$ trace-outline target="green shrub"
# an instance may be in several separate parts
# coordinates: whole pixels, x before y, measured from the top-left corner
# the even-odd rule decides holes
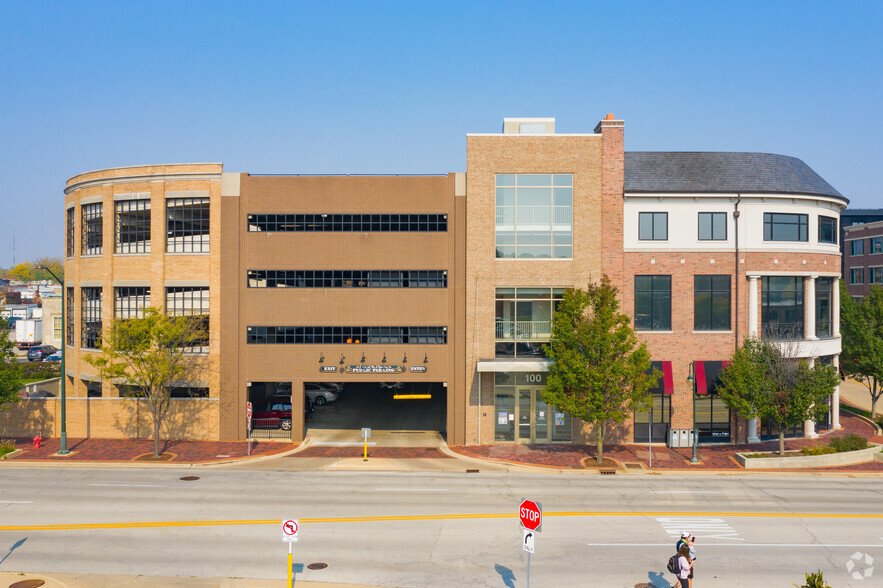
[[[830,446],[838,452],[844,452],[865,449],[868,447],[867,439],[855,434],[851,434],[838,438],[831,439]]]
[[[800,450],[803,455],[821,455],[837,453],[836,449],[828,445],[818,445],[811,447],[805,447]]]
[[[37,379],[42,380],[60,377],[60,362],[30,362],[21,365],[22,369],[21,374],[22,379],[30,380]]]
[[[799,588],[832,588],[824,581],[822,571],[818,571],[815,573],[806,573],[805,576],[806,583],[801,585],[793,584]]]
[[[0,457],[4,456],[11,452],[15,450],[15,441],[11,439],[0,439]]]

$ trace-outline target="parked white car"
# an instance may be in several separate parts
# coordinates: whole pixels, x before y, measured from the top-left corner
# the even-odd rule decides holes
[[[305,383],[304,388],[305,393],[310,400],[317,406],[321,406],[329,402],[336,401],[339,396],[338,392],[322,383]]]
[[[327,382],[320,382],[319,385],[326,387],[338,393],[342,392],[345,387],[343,383]]]

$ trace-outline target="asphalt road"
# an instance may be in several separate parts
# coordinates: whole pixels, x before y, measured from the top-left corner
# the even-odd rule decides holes
[[[883,568],[875,574],[866,556],[883,564],[883,486],[879,478],[618,476],[340,472],[330,473],[199,469],[33,468],[0,468],[0,571],[61,572],[216,577],[285,578],[288,548],[281,540],[281,519],[300,520],[299,542],[294,544],[295,579],[390,586],[526,586],[527,558],[515,512],[522,496],[542,502],[545,518],[531,563],[532,586],[667,586],[675,579],[663,569],[680,531],[687,528],[697,536],[696,586],[788,586],[803,579],[803,572],[821,569],[832,586],[880,586]],[[327,563],[325,570],[306,569],[310,563]],[[193,482],[180,477],[200,476]]]

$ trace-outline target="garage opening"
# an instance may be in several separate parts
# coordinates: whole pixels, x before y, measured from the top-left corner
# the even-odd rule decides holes
[[[312,412],[306,422],[307,433],[314,439],[332,439],[337,437],[331,432],[342,431],[341,438],[348,438],[352,435],[357,442],[363,428],[372,428],[372,441],[378,444],[400,444],[395,440],[408,437],[412,446],[421,434],[434,433],[426,436],[428,440],[446,436],[447,411],[447,388],[443,382],[363,382],[339,384],[332,383],[305,383],[305,394],[312,403]],[[427,444],[432,445],[438,442],[430,440]]]
[[[292,419],[292,411],[291,394],[292,386],[291,382],[248,382],[248,400],[252,405],[252,413],[250,437],[254,439],[291,439]]]

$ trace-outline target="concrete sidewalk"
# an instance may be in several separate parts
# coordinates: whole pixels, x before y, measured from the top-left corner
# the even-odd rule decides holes
[[[43,586],[47,588],[91,588],[150,587],[221,588],[282,588],[287,586],[287,580],[273,580],[234,578],[211,578],[120,575],[0,572],[0,587],[13,586],[18,582],[42,580],[42,585],[35,582],[25,585],[29,587]],[[362,584],[347,584],[301,581],[296,579],[292,585],[296,588],[372,588]]]

